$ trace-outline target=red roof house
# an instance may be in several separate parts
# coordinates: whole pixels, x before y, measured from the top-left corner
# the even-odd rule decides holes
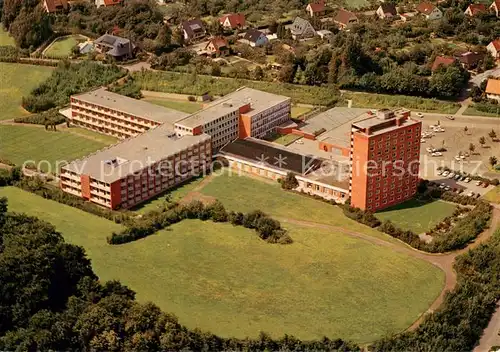
[[[221,37],[214,37],[209,41],[205,48],[208,51],[213,55],[217,56],[221,56],[228,55],[229,53],[229,47],[228,43],[225,38]]]
[[[220,23],[223,27],[228,28],[234,29],[239,28],[244,28],[246,23],[245,16],[244,14],[240,13],[236,14],[229,14],[222,16],[219,20]]]
[[[323,16],[325,13],[325,5],[323,0],[318,1],[320,2],[309,3],[306,8],[306,11],[309,12],[310,17],[321,16]]]
[[[62,11],[68,9],[68,4],[66,0],[43,0],[43,5],[45,9],[48,13],[52,13]]]
[[[469,16],[476,16],[480,14],[488,12],[487,11],[486,6],[483,4],[470,4],[464,13]]]
[[[433,72],[437,70],[440,66],[447,67],[453,64],[456,60],[455,58],[447,56],[437,56],[432,65],[431,70]]]
[[[122,3],[123,0],[95,0],[95,3],[97,7],[105,6],[105,7],[118,5]]]
[[[358,19],[356,15],[353,13],[349,11],[342,9],[340,9],[334,19],[334,22],[342,29],[344,29],[348,27],[353,24],[358,23]]]

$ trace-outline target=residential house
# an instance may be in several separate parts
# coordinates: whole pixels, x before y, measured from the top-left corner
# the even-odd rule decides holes
[[[206,51],[210,52],[212,56],[220,57],[221,56],[225,56],[229,55],[229,47],[228,43],[225,38],[221,37],[213,37],[215,38],[211,38],[205,48]]]
[[[485,54],[484,53],[476,52],[466,52],[456,56],[456,58],[461,64],[464,68],[469,70],[472,69],[476,68],[480,62],[484,59]]]
[[[379,7],[376,12],[377,16],[381,19],[393,19],[396,15],[397,17],[397,10],[395,4],[391,3],[382,3]]]
[[[500,0],[494,0],[492,4],[491,4],[489,8],[494,11],[497,17],[499,17],[500,9]]]
[[[310,17],[319,17],[325,15],[326,12],[324,0],[319,0],[319,2],[317,2],[309,3],[306,8],[306,11],[309,13]]]
[[[489,78],[491,79],[488,79],[485,91],[486,95],[488,99],[493,99],[499,101],[500,101],[500,80]]]
[[[328,39],[332,37],[333,33],[331,31],[327,30],[320,30],[315,33],[322,39]]]
[[[431,71],[434,72],[440,67],[447,67],[455,63],[456,59],[452,57],[446,56],[437,56],[434,61],[431,68]]]
[[[44,0],[43,2],[43,6],[47,13],[52,13],[64,11],[68,9],[68,4],[66,0]]]
[[[442,18],[443,14],[442,11],[433,4],[428,2],[422,2],[417,6],[416,10],[421,14],[428,20],[436,20]]]
[[[358,23],[358,19],[356,15],[353,13],[349,11],[342,9],[340,9],[334,19],[334,22],[338,25],[340,29],[346,29],[352,25]]]
[[[113,57],[118,60],[123,60],[133,58],[135,50],[135,45],[128,39],[108,34],[105,34],[99,38],[94,41],[95,50],[99,52]]]
[[[315,32],[314,28],[309,21],[299,17],[296,17],[293,23],[291,24],[290,29],[292,36],[293,40],[298,40],[303,39],[310,38],[314,37],[316,32]]]
[[[242,41],[252,47],[259,47],[264,45],[268,43],[268,39],[266,35],[262,32],[256,29],[248,29],[243,37]]]
[[[245,28],[246,23],[245,16],[244,14],[240,13],[236,14],[229,14],[225,15],[220,18],[219,19],[220,24],[225,28],[232,29],[238,29]]]
[[[95,0],[95,4],[97,8],[104,6],[104,7],[113,6],[121,4],[123,0]]]
[[[193,19],[191,20],[185,21],[181,23],[181,27],[183,31],[185,41],[194,41],[202,38],[206,35],[206,31],[202,22],[200,19]]]
[[[486,6],[483,4],[470,4],[467,8],[464,14],[472,17],[487,12]]]
[[[496,39],[487,45],[487,51],[491,54],[494,59],[500,59],[500,39]]]

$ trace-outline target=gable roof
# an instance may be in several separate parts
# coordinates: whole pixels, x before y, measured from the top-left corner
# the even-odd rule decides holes
[[[478,64],[478,62],[484,58],[484,53],[474,52],[466,52],[456,57],[462,63],[466,65],[471,66]]]
[[[473,17],[474,16],[486,12],[486,6],[483,4],[470,4],[468,7]]]
[[[231,28],[242,27],[244,27],[246,22],[245,17],[245,15],[241,13],[237,13],[239,14],[229,14],[222,16],[219,20],[219,21],[222,25],[228,18]]]
[[[106,6],[110,6],[118,4],[119,4],[124,0],[103,0],[104,5]]]
[[[199,19],[193,19],[191,20],[183,21],[181,25],[185,32],[187,33],[188,37],[192,37],[195,35],[195,31],[201,31],[205,32],[205,30],[202,21]]]
[[[357,19],[357,16],[353,13],[349,11],[342,9],[340,9],[334,19],[334,21],[345,25],[348,25],[350,20],[353,19]]]
[[[68,4],[66,0],[44,0],[44,2],[46,6],[48,12],[55,12],[59,10],[60,10],[61,6],[65,11],[68,7]]]
[[[495,50],[500,51],[500,39],[496,39],[494,40],[489,44],[492,44],[495,49]]]
[[[221,37],[215,37],[211,39],[210,40],[206,47],[207,47],[212,43],[216,50],[220,50],[221,48],[228,47],[228,43],[225,38]]]
[[[94,41],[94,44],[104,45],[110,49],[107,53],[112,56],[117,56],[130,55],[135,47],[129,39],[124,38],[108,34],[104,34],[104,35]]]
[[[436,8],[436,6],[428,2],[423,2],[419,4],[416,9],[417,11],[426,15],[430,15]]]
[[[321,12],[325,11],[325,5],[323,1],[318,1],[320,2],[309,3],[307,7],[314,13]]]
[[[493,7],[494,4],[497,8],[498,9],[500,10],[500,0],[494,0],[490,6],[490,8]]]
[[[381,8],[384,14],[391,14],[392,16],[396,16],[397,14],[397,12],[395,4],[391,3],[382,3],[379,8]]]
[[[488,94],[495,94],[500,95],[500,80],[494,79],[488,79],[487,84],[485,91]]]
[[[455,62],[455,58],[447,56],[437,56],[433,63],[432,68],[431,66],[431,71],[435,71],[436,70],[441,66],[442,66],[446,67],[451,65]]]
[[[300,17],[296,17],[294,21],[291,26],[292,35],[293,34],[301,34],[305,33],[308,29],[314,30],[310,22]]]
[[[254,43],[256,43],[259,38],[263,35],[265,36],[264,33],[256,29],[249,29],[245,34],[244,39]]]

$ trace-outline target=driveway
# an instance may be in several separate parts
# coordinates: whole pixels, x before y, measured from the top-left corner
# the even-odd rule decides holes
[[[470,82],[471,82],[476,85],[479,86],[482,81],[490,76],[496,77],[500,76],[500,67],[497,67],[490,70],[488,70],[484,72],[471,77]]]

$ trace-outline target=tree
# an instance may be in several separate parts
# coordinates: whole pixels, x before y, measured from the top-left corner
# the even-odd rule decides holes
[[[221,69],[220,65],[216,62],[213,62],[211,66],[211,75],[213,76],[217,76],[217,77],[221,75]]]
[[[262,69],[258,64],[254,70],[253,75],[255,80],[262,80],[264,76],[264,73]]]
[[[493,141],[496,140],[497,136],[497,135],[494,129],[493,129],[489,132],[488,136],[489,134],[489,136]]]
[[[486,140],[484,136],[482,136],[479,138],[479,142],[481,145],[481,147],[485,147],[484,146],[486,142]]]
[[[489,161],[490,165],[493,167],[497,164],[498,160],[496,156],[490,156]]]
[[[172,32],[170,28],[167,24],[164,24],[160,29],[156,38],[158,45],[164,48],[169,46],[171,44],[172,38]]]
[[[292,83],[295,75],[295,66],[291,64],[287,64],[282,67],[279,72],[278,77],[279,81],[287,83]]]
[[[290,172],[289,171],[284,179],[281,179],[281,186],[283,189],[290,190],[294,189],[299,186],[299,184],[294,173]]]
[[[472,143],[470,143],[469,146],[469,150],[471,153],[472,154],[474,153],[475,149],[475,145]]]
[[[468,131],[468,127],[466,125],[464,128],[464,132],[466,135]]]

